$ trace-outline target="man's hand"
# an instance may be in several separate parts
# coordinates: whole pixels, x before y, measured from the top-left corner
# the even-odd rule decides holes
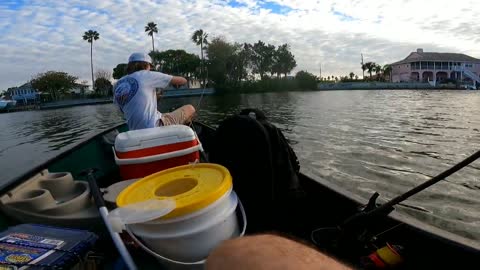
[[[177,86],[184,85],[188,82],[187,81],[185,78],[177,76],[173,76],[173,78],[172,78],[170,83],[174,86]]]

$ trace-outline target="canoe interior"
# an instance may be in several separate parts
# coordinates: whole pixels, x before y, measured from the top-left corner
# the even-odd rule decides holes
[[[468,265],[475,265],[479,266],[480,250],[478,243],[459,237],[454,236],[444,231],[403,216],[394,213],[389,216],[381,218],[369,226],[369,232],[374,235],[381,234],[370,245],[381,245],[386,242],[403,246],[405,250],[405,262],[402,268],[407,269],[441,268],[450,267],[461,268]],[[106,187],[120,179],[118,168],[113,160],[112,145],[116,134],[127,130],[126,125],[120,125],[97,135],[75,146],[15,180],[11,183],[2,187],[2,195],[46,169],[51,172],[70,172],[75,180],[86,180],[80,175],[83,170],[91,168],[98,168],[98,182],[101,187]],[[295,217],[285,215],[285,219],[294,218],[299,221],[295,230],[281,233],[286,233],[303,241],[308,244],[312,244],[310,236],[312,230],[324,227],[334,227],[340,224],[347,218],[356,213],[360,206],[364,203],[353,195],[345,192],[332,184],[320,179],[314,179],[303,174],[300,181],[307,192],[307,197],[298,210]],[[344,244],[340,250],[326,245],[325,251],[353,265],[357,265],[361,257],[369,254],[370,250],[359,248],[353,243],[348,249]],[[212,142],[212,135],[214,130],[207,126],[197,123],[195,128],[207,152]],[[110,259],[116,258],[116,254],[104,230],[97,228],[96,232],[107,240],[102,242],[101,249],[109,250]],[[6,229],[9,225],[18,224],[16,220],[2,212],[0,216],[0,229]],[[145,263],[152,266],[156,263],[152,258],[135,250],[134,257],[145,267]],[[329,234],[323,236],[328,238]]]

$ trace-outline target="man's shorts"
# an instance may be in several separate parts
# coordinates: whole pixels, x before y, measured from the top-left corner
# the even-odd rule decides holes
[[[166,125],[171,125],[184,124],[191,120],[192,119],[189,119],[185,112],[185,107],[187,106],[183,106],[171,112],[167,113],[162,113],[161,121],[161,125],[168,126]]]

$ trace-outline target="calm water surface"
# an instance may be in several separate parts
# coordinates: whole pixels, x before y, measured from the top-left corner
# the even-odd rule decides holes
[[[247,107],[256,107],[266,111],[271,120],[280,127],[291,141],[301,161],[302,171],[314,177],[322,177],[367,199],[376,190],[385,199],[391,198],[432,177],[480,148],[480,92],[470,91],[332,91],[324,92],[276,93],[241,95],[218,97],[206,97],[201,101],[199,119],[213,125],[225,117]],[[102,130],[122,122],[121,116],[113,105],[103,105],[77,107],[55,110],[0,114],[0,182],[4,183],[61,152],[65,148]],[[407,203],[424,209],[429,212],[400,209],[420,219],[455,233],[480,241],[480,161],[409,199]],[[161,100],[160,109],[167,110],[187,102],[197,105],[199,98]]]

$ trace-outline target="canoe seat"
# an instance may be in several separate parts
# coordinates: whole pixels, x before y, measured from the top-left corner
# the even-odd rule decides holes
[[[26,223],[37,223],[71,227],[85,228],[89,228],[93,225],[102,223],[97,209],[91,199],[88,183],[81,181],[75,181],[70,173],[65,172],[57,173],[51,173],[45,170],[4,194],[0,198],[0,206],[3,211],[13,219]]]

